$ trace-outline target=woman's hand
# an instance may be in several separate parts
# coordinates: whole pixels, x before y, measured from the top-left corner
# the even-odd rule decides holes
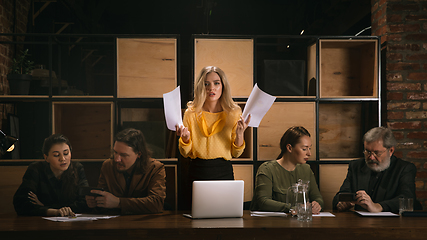
[[[66,216],[74,217],[75,215],[75,214],[71,209],[70,207],[63,207],[59,209],[57,209],[57,214],[55,215],[63,217]]]
[[[181,137],[181,138],[184,143],[188,143],[190,140],[190,132],[187,128],[182,125],[180,126],[176,125],[176,132],[177,136]]]
[[[313,201],[312,204],[312,214],[319,214],[321,210],[321,207],[319,203],[315,201]]]
[[[236,138],[234,142],[234,144],[238,147],[242,146],[244,141],[244,135],[243,137],[244,132],[248,126],[249,122],[250,122],[251,116],[249,115],[247,120],[245,122],[242,116],[240,118],[237,123],[236,130]]]
[[[239,134],[243,136],[243,134],[246,129],[247,128],[251,118],[251,115],[249,115],[246,121],[244,121],[243,116],[241,116],[237,123],[236,134],[236,135],[240,135]]]
[[[39,201],[37,195],[31,191],[28,194],[28,198],[30,199],[31,203],[35,205],[44,206],[44,204]]]
[[[47,210],[47,216],[57,216],[64,217],[68,216],[70,217],[74,217],[76,216],[74,212],[72,211],[70,207],[63,207],[59,209],[55,209],[51,208]]]

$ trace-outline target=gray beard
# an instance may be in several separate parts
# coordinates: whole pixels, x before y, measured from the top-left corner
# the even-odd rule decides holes
[[[391,156],[388,156],[388,157],[384,162],[380,163],[377,162],[379,161],[372,161],[365,158],[365,161],[368,167],[373,171],[377,172],[381,172],[385,170],[390,167],[390,162]],[[377,165],[368,164],[374,162],[378,163],[378,165]]]

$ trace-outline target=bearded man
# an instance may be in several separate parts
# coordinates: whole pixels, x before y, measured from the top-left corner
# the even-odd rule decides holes
[[[164,164],[150,157],[149,151],[143,134],[140,130],[129,128],[118,133],[114,139],[113,156],[102,164],[100,176],[98,182],[98,187],[104,190],[91,190],[91,192],[98,195],[97,197],[91,196],[86,196],[86,200],[88,207],[93,208],[98,212],[105,212],[117,214],[136,214],[155,213],[163,211],[164,200],[166,196],[165,176],[166,178]]]
[[[390,129],[383,127],[377,127],[368,131],[363,138],[365,159],[354,160],[350,162],[347,175],[339,191],[333,199],[333,208],[339,211],[346,211],[353,207],[357,210],[366,210],[370,212],[390,212],[399,213],[399,198],[413,198],[415,204],[416,200],[415,187],[415,182],[416,168],[414,164],[398,158],[393,155],[397,142]],[[354,201],[339,201],[339,193],[355,193]],[[416,203],[413,207],[418,208]]]

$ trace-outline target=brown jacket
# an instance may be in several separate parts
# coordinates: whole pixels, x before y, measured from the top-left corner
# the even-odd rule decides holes
[[[126,194],[126,183],[123,174],[117,171],[114,165],[114,160],[108,159],[102,164],[98,186],[120,198],[120,203],[121,209],[120,214],[140,214],[161,212],[163,209],[164,200],[166,196],[166,192],[165,179],[166,175],[164,165],[160,162],[154,159],[149,159],[147,170],[145,174],[144,174],[136,168],[130,184],[129,190]]]

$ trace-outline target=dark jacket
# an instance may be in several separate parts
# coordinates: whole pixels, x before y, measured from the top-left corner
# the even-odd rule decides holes
[[[40,162],[34,162],[29,165],[23,177],[23,180],[20,186],[16,192],[13,199],[14,208],[18,215],[28,215],[45,216],[48,208],[58,209],[64,207],[69,207],[76,213],[84,212],[88,210],[84,196],[79,196],[78,191],[79,187],[88,186],[88,185],[83,166],[79,163],[71,161],[70,167],[72,166],[78,174],[78,186],[75,186],[75,191],[72,198],[67,197],[61,192],[63,181],[56,178],[50,168],[50,166],[47,162],[44,161]],[[40,202],[44,204],[44,206],[35,205],[29,201],[28,194],[31,191],[36,194]]]
[[[350,162],[346,179],[344,181],[339,191],[333,200],[333,208],[335,209],[338,202],[338,193],[354,193],[360,190],[365,190],[370,196],[373,202],[381,205],[384,211],[389,211],[397,213],[399,210],[399,198],[402,197],[412,198],[416,199],[415,188],[415,182],[416,168],[414,164],[392,156],[390,160],[390,166],[380,174],[382,175],[378,182],[378,186],[372,193],[368,193],[369,184],[372,171],[365,163],[365,159],[355,160]],[[356,210],[364,209],[357,205],[356,205]]]

